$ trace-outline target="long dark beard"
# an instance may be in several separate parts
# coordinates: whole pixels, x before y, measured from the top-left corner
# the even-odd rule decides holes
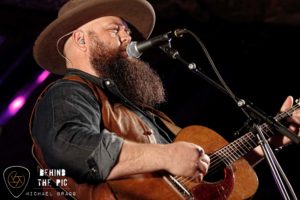
[[[147,106],[154,107],[161,103],[165,102],[165,93],[162,82],[160,78],[156,72],[146,63],[140,60],[133,58],[126,58],[119,55],[117,50],[115,51],[110,50],[97,38],[93,37],[94,45],[90,50],[91,52],[90,61],[92,65],[97,72],[100,77],[105,78],[109,78],[113,80],[118,87],[118,88],[127,99],[139,106],[143,107]]]

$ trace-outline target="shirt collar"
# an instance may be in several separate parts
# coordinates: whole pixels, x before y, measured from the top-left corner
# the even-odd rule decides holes
[[[93,75],[87,73],[83,71],[76,69],[72,69],[68,68],[66,72],[65,76],[76,75],[86,79],[93,82],[94,83],[102,88],[104,88],[103,85],[103,80],[100,78]]]

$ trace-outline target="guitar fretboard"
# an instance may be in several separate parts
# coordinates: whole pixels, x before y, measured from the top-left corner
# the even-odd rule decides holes
[[[220,166],[224,167],[224,165],[228,166],[230,165],[235,161],[244,156],[253,149],[258,146],[258,140],[256,136],[257,131],[253,131],[245,134],[238,139],[234,141],[210,155],[211,160],[210,171],[213,171]],[[279,114],[274,117],[275,122],[276,121],[281,121],[286,118],[292,115],[293,112],[298,108],[299,108],[299,103],[297,103],[287,111]],[[259,127],[267,139],[276,134],[276,133],[273,132],[273,128],[266,123],[261,124]]]

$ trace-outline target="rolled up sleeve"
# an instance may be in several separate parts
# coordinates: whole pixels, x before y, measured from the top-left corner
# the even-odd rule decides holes
[[[101,113],[100,106],[90,89],[80,83],[65,80],[61,80],[49,89],[38,105],[34,117],[32,133],[42,151],[45,161],[49,168],[61,168],[66,169],[67,175],[72,177],[78,182],[86,182],[90,183],[104,181],[117,161],[123,141],[120,137],[104,128],[101,122]]]

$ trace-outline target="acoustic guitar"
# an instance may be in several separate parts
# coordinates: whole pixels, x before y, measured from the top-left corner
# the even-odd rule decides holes
[[[131,177],[107,182],[109,187],[115,195],[116,199],[129,200],[137,199],[142,200],[158,199],[167,200],[187,199],[190,200],[223,200],[227,199],[234,200],[249,199],[254,195],[258,187],[258,180],[256,174],[253,169],[243,157],[258,145],[258,141],[255,131],[248,132],[233,142],[229,143],[222,137],[214,131],[204,126],[188,126],[180,131],[176,137],[175,141],[185,141],[194,143],[204,148],[206,153],[210,155],[211,162],[209,170],[203,181],[199,183],[184,177],[179,177],[164,173],[148,174],[142,174]],[[289,116],[299,107],[299,102],[287,111],[277,115],[274,119],[279,121]],[[272,129],[268,124],[264,123],[259,126],[267,139],[275,134]]]

